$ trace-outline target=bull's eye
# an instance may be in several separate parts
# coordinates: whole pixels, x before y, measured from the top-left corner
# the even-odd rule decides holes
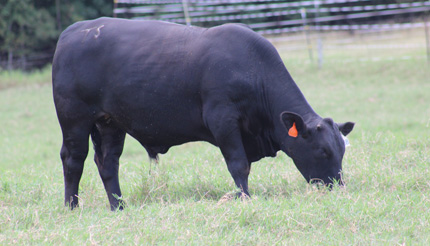
[[[328,150],[324,149],[320,149],[319,152],[319,157],[322,159],[329,159],[330,157],[330,152]]]
[[[324,159],[328,159],[329,157],[328,153],[324,151],[323,152],[322,156]]]

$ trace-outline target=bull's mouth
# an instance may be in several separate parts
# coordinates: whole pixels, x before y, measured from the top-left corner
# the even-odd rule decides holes
[[[326,180],[318,178],[312,178],[308,181],[310,185],[315,185],[319,188],[327,187],[330,190],[332,190],[335,185],[344,186],[344,183],[342,179],[330,178],[326,179]]]

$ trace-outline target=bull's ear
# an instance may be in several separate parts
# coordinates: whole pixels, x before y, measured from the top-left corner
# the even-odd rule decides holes
[[[280,114],[281,122],[282,122],[286,128],[288,132],[291,137],[296,137],[300,134],[303,138],[307,137],[307,127],[302,117],[299,115],[295,113],[289,112],[284,112]]]
[[[345,136],[346,136],[353,130],[355,123],[353,122],[345,122],[347,123],[342,123],[338,124],[338,127],[341,133]]]

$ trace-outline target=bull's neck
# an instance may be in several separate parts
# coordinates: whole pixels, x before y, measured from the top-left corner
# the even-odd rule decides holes
[[[265,83],[265,99],[268,100],[267,104],[274,127],[273,137],[278,140],[278,144],[285,139],[287,132],[284,126],[281,122],[280,117],[281,113],[287,111],[295,113],[301,116],[307,124],[320,117],[311,107],[298,87],[284,66],[281,66],[274,74],[278,75],[276,77],[272,77],[268,83]]]

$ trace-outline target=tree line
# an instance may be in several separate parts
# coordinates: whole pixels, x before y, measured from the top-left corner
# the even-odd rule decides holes
[[[112,16],[112,0],[82,0],[78,1],[74,0],[0,0],[0,70],[5,69],[21,69],[25,70],[29,69],[42,67],[51,62],[57,39],[61,32],[71,24],[77,21],[96,18],[102,16]]]

